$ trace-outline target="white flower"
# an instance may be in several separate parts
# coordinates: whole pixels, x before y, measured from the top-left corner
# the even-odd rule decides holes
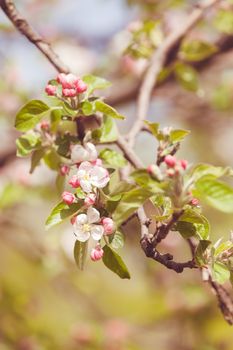
[[[83,191],[88,193],[92,191],[92,187],[102,188],[106,186],[110,179],[109,176],[108,171],[104,168],[99,166],[93,165],[89,162],[85,161],[80,164],[77,174],[77,178]]]
[[[100,213],[95,208],[91,207],[89,207],[87,211],[87,214],[81,214],[77,216],[75,221],[73,225],[75,235],[76,235],[77,240],[83,242],[87,241],[90,237],[97,241],[101,239],[103,235],[104,231],[104,230],[103,226],[99,224],[100,225],[96,224],[100,221]]]
[[[98,155],[95,145],[89,142],[83,146],[78,144],[71,147],[71,160],[75,163],[80,163],[84,161],[94,161],[97,159]]]

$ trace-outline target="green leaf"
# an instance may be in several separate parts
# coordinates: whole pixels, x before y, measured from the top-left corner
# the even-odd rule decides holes
[[[194,179],[196,181],[207,175],[211,176],[214,178],[218,178],[224,176],[231,175],[231,168],[227,167],[226,168],[220,167],[216,167],[208,164],[200,163],[202,164],[197,164],[191,171],[191,175]]]
[[[208,247],[210,246],[211,242],[208,240],[201,240],[198,245],[196,249],[195,256],[195,260],[198,265],[201,266],[201,267],[206,265],[207,263],[206,256],[205,258],[205,253]]]
[[[50,107],[43,102],[39,100],[33,100],[29,102],[24,106],[24,107],[20,109],[16,116],[15,125],[16,129],[23,132],[33,129],[42,118],[50,109]]]
[[[233,188],[229,186],[229,185],[214,179],[208,176],[200,178],[196,183],[196,190],[193,191],[194,196],[200,197],[205,200],[208,204],[217,209],[223,212],[228,213],[233,213]]]
[[[114,234],[110,244],[113,249],[119,249],[123,248],[124,244],[124,236],[122,232],[118,230],[118,231],[114,232],[116,233]]]
[[[74,203],[69,206],[63,202],[61,202],[55,206],[52,210],[46,221],[46,229],[48,229],[54,226],[55,225],[59,224],[64,220],[72,216],[78,212],[81,208],[82,207],[82,203]]]
[[[80,270],[83,270],[86,260],[88,248],[88,241],[84,242],[79,242],[81,241],[76,240],[74,247],[74,258],[77,265]]]
[[[119,276],[120,278],[125,279],[130,279],[130,274],[125,264],[120,256],[112,249],[108,246],[106,244],[103,248],[104,252],[103,258],[103,262],[107,268],[108,268]]]
[[[61,162],[61,161],[60,157],[54,149],[51,149],[45,154],[44,159],[45,164],[51,169],[56,171],[59,170]]]
[[[160,141],[160,140],[164,140],[164,136],[160,130],[159,129],[159,124],[157,123],[152,123],[146,120],[144,121],[145,123],[148,127],[153,136],[155,136],[156,139]]]
[[[215,27],[220,31],[226,34],[233,34],[233,15],[232,11],[224,10],[220,10],[217,15],[214,21]]]
[[[146,200],[149,199],[152,194],[152,192],[144,188],[140,188],[142,189],[134,189],[124,194],[121,199],[113,214],[113,219],[117,226],[119,226],[132,214],[142,205],[143,205]]]
[[[97,100],[95,103],[96,111],[98,111],[109,117],[117,119],[125,119],[125,117],[117,112],[118,111],[104,102],[100,100]]]
[[[233,242],[229,241],[225,241],[227,242],[223,242],[219,244],[215,248],[214,256],[216,257],[221,254],[228,250],[233,249]]]
[[[180,62],[175,65],[175,70],[174,68],[175,75],[178,81],[182,86],[184,88],[187,90],[193,91],[197,91],[199,83],[198,75],[197,71],[194,68],[189,65]]]
[[[142,169],[134,171],[130,176],[134,179],[134,181],[141,187],[146,188],[151,191],[155,193],[162,192],[161,186],[159,182],[155,180],[150,176],[146,170]]]
[[[107,87],[111,86],[111,83],[108,81],[102,78],[92,75],[85,75],[82,79],[88,86],[87,92],[89,96],[93,91],[107,88]]]
[[[43,158],[45,154],[45,150],[44,148],[40,148],[40,149],[34,151],[31,158],[31,162],[30,173],[31,175],[35,169],[40,163],[41,159]]]
[[[112,118],[105,115],[103,118],[103,122],[100,128],[96,129],[92,132],[92,137],[96,140],[97,140],[101,143],[108,142],[112,142],[116,141],[118,136],[118,132],[117,127],[115,122]]]
[[[191,237],[196,235],[196,228],[192,223],[183,221],[178,221],[175,227],[175,228],[182,236],[183,238],[187,239]]]
[[[102,150],[101,151],[99,154],[99,158],[101,158],[106,164],[115,168],[121,168],[127,165],[127,162],[123,155],[114,150],[107,148],[106,148]]]
[[[175,129],[170,131],[170,141],[174,143],[182,141],[186,136],[190,134],[190,131],[188,130],[179,129]]]
[[[204,240],[208,239],[209,235],[210,228],[208,220],[202,215],[200,213],[193,209],[186,209],[185,211],[180,218],[179,221],[193,224],[194,227],[196,232],[202,240]]]
[[[186,41],[182,43],[180,51],[181,58],[188,61],[199,61],[207,58],[217,52],[217,47],[210,43],[198,40],[194,40],[190,41]]]
[[[86,116],[92,115],[95,111],[95,101],[92,102],[87,100],[83,102],[81,107],[82,107],[83,114]]]
[[[24,135],[23,135],[16,140],[17,152],[17,156],[19,157],[23,157],[28,155],[34,150],[41,146],[41,140],[40,135],[32,132],[31,132]]]
[[[221,284],[225,283],[226,281],[230,279],[230,272],[228,268],[224,264],[219,262],[215,262],[213,266],[212,275],[214,281],[216,281]]]

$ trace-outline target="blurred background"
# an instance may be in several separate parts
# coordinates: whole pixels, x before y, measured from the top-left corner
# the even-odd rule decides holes
[[[41,98],[46,82],[57,74],[55,70],[36,48],[15,30],[4,14],[0,12],[0,335],[0,350],[73,350],[77,349],[130,350],[233,350],[233,329],[223,320],[214,297],[208,287],[204,285],[198,272],[186,271],[182,275],[177,275],[145,257],[139,247],[139,233],[136,226],[132,223],[122,252],[131,273],[131,280],[122,280],[104,268],[102,262],[94,264],[89,262],[84,272],[78,271],[73,260],[73,248],[74,238],[69,225],[64,224],[45,233],[44,221],[58,199],[54,185],[55,174],[42,165],[33,174],[29,176],[30,160],[16,158],[15,141],[17,134],[13,126],[16,112],[28,99]],[[163,30],[156,27],[153,33],[155,46],[162,41],[165,34],[181,24],[195,1],[117,0],[22,0],[15,2],[18,8],[44,38],[51,43],[54,49],[75,74],[81,75],[92,72],[114,82],[106,98],[128,118],[118,125],[123,134],[127,133],[135,119],[137,85],[151,51],[142,54],[131,46],[132,34],[141,19],[155,22],[162,18]],[[220,166],[233,165],[233,47],[232,31],[225,31],[231,44],[208,61],[200,66],[200,73],[191,78],[191,85],[183,78],[178,79],[170,78],[158,87],[152,101],[148,118],[163,125],[191,129],[191,135],[185,142],[179,155],[191,162],[207,162]],[[233,222],[232,216],[204,207],[205,213],[210,220],[213,240],[222,237],[228,238]],[[222,36],[210,15],[206,21],[198,25],[190,35],[195,39],[201,37],[213,43]],[[147,166],[153,161],[156,144],[149,134],[142,133],[137,141],[136,150]],[[185,260],[189,253],[182,240],[174,235],[163,245],[179,259]]]

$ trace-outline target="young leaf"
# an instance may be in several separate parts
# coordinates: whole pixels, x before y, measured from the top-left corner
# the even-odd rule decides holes
[[[31,152],[39,147],[40,147],[41,143],[40,135],[36,134],[37,133],[30,132],[30,133],[23,135],[16,140],[17,152],[17,156],[20,157],[24,157],[30,154]]]
[[[79,242],[81,241],[76,240],[74,247],[74,258],[77,265],[80,270],[83,270],[86,260],[88,248],[88,241],[84,242]]]
[[[101,100],[97,100],[95,103],[96,111],[98,111],[102,113],[107,116],[117,119],[125,119],[125,117],[117,112],[114,108],[110,106]]]
[[[206,265],[207,261],[206,260],[205,253],[207,249],[211,243],[211,241],[207,240],[201,240],[198,245],[196,249],[195,256],[195,260],[198,265],[202,267],[202,266]]]
[[[159,129],[159,123],[152,123],[146,120],[144,121],[145,123],[148,127],[153,136],[155,136],[156,139],[159,140],[159,141],[164,139],[164,136]]]
[[[93,91],[107,88],[107,87],[111,86],[111,83],[108,81],[102,78],[92,75],[85,75],[82,79],[88,86],[87,92],[89,96]]]
[[[229,185],[214,179],[213,178],[209,176],[205,176],[200,179],[196,182],[196,191],[193,192],[195,196],[203,198],[208,204],[217,209],[226,213],[232,213],[233,211],[233,188],[229,186]]]
[[[39,164],[41,160],[44,157],[45,153],[45,149],[43,148],[39,148],[41,149],[35,150],[32,154],[31,161],[30,174],[32,174],[35,169]]]
[[[203,177],[207,175],[209,175],[214,178],[218,178],[223,176],[226,175],[231,175],[231,168],[227,167],[227,168],[220,167],[216,167],[208,164],[200,163],[202,164],[197,164],[191,171],[191,175],[194,179],[196,181]]]
[[[224,264],[219,262],[215,262],[213,266],[212,276],[214,280],[221,284],[225,283],[226,281],[230,279],[230,272],[228,268]]]
[[[170,131],[170,141],[173,143],[179,142],[183,140],[186,136],[190,134],[190,131],[188,130],[179,129],[175,129]]]
[[[155,193],[162,192],[161,186],[159,182],[155,180],[150,176],[146,170],[142,169],[134,171],[131,175],[130,175],[138,185],[151,191]]]
[[[123,247],[124,245],[124,236],[121,231],[117,230],[111,239],[111,243],[110,244],[113,249],[119,249]]]
[[[152,194],[152,192],[147,189],[143,188],[139,189],[134,189],[124,194],[121,199],[113,214],[113,219],[117,226],[120,226],[122,222],[123,222],[141,206],[148,199],[149,199]]]
[[[178,81],[182,86],[184,88],[187,90],[193,91],[197,91],[199,83],[198,75],[196,70],[192,67],[189,65],[180,62],[175,65],[175,70],[174,68],[175,75]]]
[[[20,131],[25,132],[31,129],[33,129],[42,118],[46,112],[50,111],[50,107],[43,102],[39,100],[33,100],[29,102],[24,106],[24,107],[20,109],[16,116],[15,125],[16,129]]]
[[[82,110],[84,115],[87,116],[88,116],[94,113],[95,111],[95,101],[93,102],[87,100],[83,102],[82,105]]]
[[[212,55],[217,52],[217,47],[210,43],[198,40],[194,40],[190,41],[184,41],[181,47],[180,54],[182,58],[183,59],[187,61],[199,61],[204,59]]]
[[[59,170],[60,166],[61,160],[58,154],[54,149],[50,149],[45,155],[44,157],[44,161],[48,167],[52,170]]]
[[[82,206],[82,204],[81,202],[77,203],[74,203],[69,206],[63,202],[61,202],[54,207],[46,221],[46,229],[48,229],[55,225],[59,224],[64,220],[72,216],[80,210]]]
[[[193,223],[182,221],[178,221],[175,227],[176,230],[181,234],[183,238],[187,239],[191,237],[196,235],[196,228]]]
[[[186,209],[185,211],[180,218],[179,221],[193,224],[194,227],[196,232],[202,240],[204,240],[208,239],[210,229],[208,220],[202,215],[200,213],[193,209]]]
[[[103,258],[103,262],[107,268],[108,268],[119,276],[120,278],[125,279],[130,279],[130,274],[125,264],[120,256],[112,249],[108,246],[106,244],[103,248],[104,252]]]
[[[107,148],[106,148],[102,150],[101,151],[99,154],[99,158],[100,158],[107,164],[115,168],[121,168],[127,165],[127,162],[123,155],[114,150]]]
[[[116,141],[118,136],[118,132],[117,127],[115,122],[112,118],[105,115],[103,118],[103,122],[100,128],[96,129],[92,132],[92,137],[97,140],[101,143],[107,142],[111,142]]]

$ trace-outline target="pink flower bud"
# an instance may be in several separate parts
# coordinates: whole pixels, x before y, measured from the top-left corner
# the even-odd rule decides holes
[[[154,167],[155,165],[154,164],[150,164],[147,168],[147,171],[149,174],[153,174],[154,172]]]
[[[75,97],[76,95],[76,90],[74,89],[63,88],[62,91],[63,96],[66,97]]]
[[[104,228],[104,233],[107,235],[111,235],[115,230],[115,226],[114,221],[110,218],[106,218],[108,217],[104,218],[103,217],[102,221],[101,221]]]
[[[169,167],[174,167],[176,164],[176,159],[175,157],[171,155],[167,155],[164,160],[165,164]]]
[[[73,175],[69,181],[69,184],[74,188],[78,188],[80,185],[80,183],[76,175]]]
[[[199,204],[199,200],[196,198],[192,198],[190,202],[190,204],[194,206],[198,206]]]
[[[79,80],[79,78],[71,73],[67,74],[62,73],[58,75],[57,80],[62,86],[63,89],[75,89],[77,84],[78,84]]]
[[[53,96],[56,95],[57,89],[57,87],[53,85],[49,84],[48,84],[45,89],[45,91],[49,96]]]
[[[186,160],[180,160],[179,163],[181,167],[185,170],[186,169],[188,165],[188,161]]]
[[[93,249],[92,250],[90,256],[92,261],[97,261],[102,259],[104,252],[100,245],[95,245],[97,246]]]
[[[50,125],[49,121],[44,120],[44,122],[43,120],[40,124],[40,127],[41,129],[47,131],[45,130],[49,130]]]
[[[95,159],[97,160],[91,161],[92,164],[98,166],[102,166],[103,164],[102,160],[99,158]]]
[[[84,202],[86,206],[90,206],[94,204],[96,200],[96,195],[92,193],[88,194],[84,200]]]
[[[87,86],[85,82],[80,79],[76,84],[76,89],[77,93],[82,93],[86,91],[87,90]]]
[[[73,216],[70,220],[71,224],[74,225],[76,221],[76,217],[78,216]]]
[[[64,84],[66,83],[66,74],[65,73],[61,73],[59,74],[58,74],[57,78],[57,82],[63,85]]]
[[[72,193],[65,191],[62,194],[62,198],[63,202],[69,205],[72,205],[70,204],[74,203],[75,199],[75,197]]]
[[[60,175],[64,176],[69,174],[70,168],[70,167],[66,165],[62,165],[60,168]]]

